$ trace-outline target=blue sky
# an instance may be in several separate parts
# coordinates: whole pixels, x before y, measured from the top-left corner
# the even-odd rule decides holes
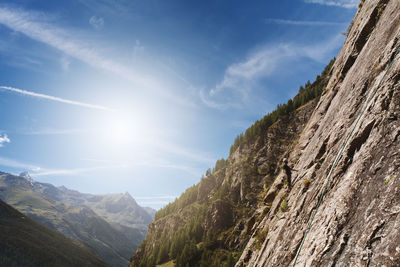
[[[69,1],[23,0],[19,1],[0,1],[0,170],[16,173],[28,170],[36,180],[91,193],[115,193],[128,191],[142,205],[158,208],[180,195],[186,188],[198,182],[202,174],[220,158],[228,156],[229,148],[236,136],[277,105],[294,96],[300,85],[314,78],[338,52],[344,40],[344,32],[357,10],[358,0],[287,0],[253,1],[218,0],[211,1],[119,0],[73,0]]]

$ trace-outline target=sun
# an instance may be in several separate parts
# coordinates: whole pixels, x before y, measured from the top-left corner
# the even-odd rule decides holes
[[[92,119],[90,129],[89,142],[95,146],[93,151],[98,151],[98,153],[113,153],[109,156],[120,154],[125,156],[127,152],[131,156],[138,153],[148,151],[150,148],[149,143],[151,144],[156,138],[158,131],[155,130],[154,122],[150,119],[150,115],[145,113],[132,110],[124,110],[124,112],[113,112],[107,113]]]
[[[115,118],[110,122],[108,132],[109,138],[116,142],[126,143],[130,143],[135,137],[135,126],[132,120],[125,118]]]
[[[106,116],[101,118],[100,126],[96,127],[101,142],[105,143],[109,146],[118,147],[127,146],[139,141],[137,140],[141,138],[141,133],[145,130],[143,125],[141,121],[133,115],[123,114],[111,114],[110,116]]]

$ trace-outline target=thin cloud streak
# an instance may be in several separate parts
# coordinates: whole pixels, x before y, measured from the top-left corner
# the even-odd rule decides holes
[[[6,86],[0,86],[0,89],[2,89],[16,93],[28,96],[30,96],[38,98],[62,103],[72,105],[88,108],[92,109],[96,109],[106,111],[114,111],[113,109],[103,106],[92,104],[76,101],[66,99],[58,97],[48,95],[34,92],[12,87]]]
[[[343,36],[337,35],[330,39],[320,43],[309,45],[302,45],[291,43],[285,43],[277,45],[268,45],[252,53],[243,61],[228,66],[224,74],[222,81],[218,83],[215,87],[206,92],[199,90],[199,96],[202,102],[208,107],[222,110],[230,108],[239,108],[243,106],[249,98],[252,88],[256,87],[259,80],[272,75],[279,69],[289,63],[301,58],[307,58],[320,63],[326,62],[333,51],[341,46],[343,42]]]
[[[0,23],[15,31],[23,34],[34,40],[44,43],[74,58],[86,63],[91,66],[115,74],[132,82],[141,89],[146,88],[154,91],[161,96],[169,99],[180,105],[195,108],[196,104],[191,102],[185,98],[176,96],[169,92],[158,83],[154,77],[149,77],[144,74],[135,73],[133,70],[115,61],[102,56],[100,52],[96,50],[93,46],[88,45],[88,41],[78,39],[74,33],[54,26],[42,21],[46,16],[42,14],[39,15],[33,12],[26,12],[26,11],[0,7]]]
[[[65,135],[76,134],[80,134],[88,132],[87,130],[79,129],[61,129],[43,128],[45,129],[31,130],[33,129],[27,130],[20,130],[16,131],[17,134],[26,135]]]
[[[305,3],[320,4],[320,5],[333,6],[345,8],[350,9],[357,8],[358,4],[361,1],[357,0],[304,0]]]
[[[185,165],[179,165],[167,162],[163,160],[153,160],[151,161],[146,161],[140,162],[133,164],[136,166],[141,166],[148,167],[157,168],[174,169],[184,171],[190,174],[195,177],[200,177],[202,172],[194,168],[189,167]]]
[[[346,23],[338,22],[318,21],[301,21],[293,20],[277,19],[269,18],[265,20],[267,24],[268,23],[272,23],[286,25],[308,26],[340,26],[348,24]]]
[[[43,168],[38,166],[8,158],[0,157],[0,166],[10,167],[12,168],[21,169],[18,171],[29,171],[33,177],[47,176],[70,175],[75,175],[103,170],[122,168],[126,168],[128,166],[122,164],[105,166],[98,166],[85,168],[67,169],[53,169]]]
[[[212,98],[207,96],[207,92],[205,92],[202,88],[199,92],[199,96],[202,103],[211,108],[217,109],[220,110],[226,110],[230,108],[239,108],[242,106],[238,103],[226,102],[219,102],[212,100]],[[214,96],[216,92],[215,91],[211,91],[208,93],[212,96]]]
[[[172,143],[165,142],[160,140],[156,141],[152,141],[152,144],[149,141],[149,145],[153,145],[153,146],[166,152],[175,154],[176,155],[184,157],[184,158],[194,160],[194,161],[204,163],[211,164],[215,163],[216,159],[196,151],[192,151],[185,148],[181,146],[176,145]]]
[[[153,137],[150,133],[146,136],[142,136],[139,141],[141,146],[144,146],[148,148],[153,148],[153,151],[161,152],[165,152],[169,155],[173,154],[172,155],[180,157],[185,160],[190,160],[198,163],[213,164],[215,163],[217,159],[209,154],[202,151],[193,150],[189,148],[170,141],[166,139],[161,135],[160,136],[157,132]],[[153,158],[156,156],[152,156]]]
[[[45,169],[40,172],[35,172],[32,176],[36,177],[45,176],[74,175],[80,175],[78,174],[88,173],[101,170],[117,169],[122,168],[126,168],[126,165],[113,165],[111,166],[101,166],[85,168],[69,169],[60,169],[50,170],[52,169],[47,170]]]
[[[196,177],[200,177],[202,173],[198,170],[184,165],[178,165],[168,162],[164,160],[155,160],[151,161],[137,162],[130,164],[123,163],[103,166],[105,164],[97,166],[84,168],[62,169],[54,169],[46,168],[35,165],[30,164],[7,158],[0,157],[0,166],[2,166],[14,168],[21,172],[24,171],[29,171],[33,177],[52,176],[63,176],[70,175],[70,176],[107,170],[123,169],[132,168],[136,166],[142,166],[156,168],[160,168],[175,169],[184,171]],[[168,198],[176,196],[168,196],[164,198]]]
[[[31,171],[39,171],[42,169],[38,166],[36,166],[34,165],[21,162],[15,160],[2,157],[0,157],[0,165],[3,166],[15,168],[18,168]]]
[[[116,74],[122,76],[127,79],[135,82],[139,85],[154,88],[155,84],[148,80],[143,79],[124,66],[112,60],[103,57],[92,47],[87,45],[87,42],[82,40],[74,39],[75,34],[53,26],[47,23],[40,22],[37,14],[30,12],[5,8],[0,8],[0,23],[17,32],[22,33],[32,39],[42,42],[94,67],[102,69]]]
[[[104,166],[104,165],[92,167],[85,168],[67,169],[40,169],[31,175],[35,177],[48,176],[58,176],[73,175],[77,175],[94,172],[108,170],[122,169],[131,168],[135,166],[147,166],[161,168],[165,168],[182,170],[199,177],[200,173],[192,168],[185,166],[175,165],[166,163],[156,162],[143,162],[141,163],[135,163],[131,165],[129,164],[120,164]]]

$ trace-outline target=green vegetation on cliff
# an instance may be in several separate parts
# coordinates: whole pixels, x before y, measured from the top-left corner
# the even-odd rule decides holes
[[[237,136],[233,144],[230,149],[230,154],[232,154],[240,145],[244,143],[253,141],[256,136],[258,136],[267,129],[281,117],[281,116],[286,115],[315,98],[319,98],[322,93],[328,82],[327,75],[328,77],[329,72],[333,65],[335,59],[332,59],[322,72],[321,75],[318,75],[313,83],[307,82],[304,86],[300,86],[298,94],[294,98],[289,100],[284,104],[279,104],[275,110],[265,115],[262,119],[257,121],[251,126],[243,133]]]
[[[271,185],[279,171],[279,162],[295,141],[305,125],[315,106],[316,101],[321,95],[328,82],[330,70],[334,61],[333,59],[313,83],[308,82],[299,88],[299,93],[285,104],[279,105],[275,110],[256,122],[242,134],[237,137],[230,150],[230,156],[227,160],[223,159],[218,160],[213,169],[208,169],[199,184],[192,186],[173,202],[158,211],[155,217],[155,221],[150,224],[147,236],[131,259],[131,266],[150,267],[158,265],[174,263],[178,267],[201,267],[205,266],[228,267],[234,266],[246,244],[252,228],[260,218],[254,216],[259,204],[265,202],[266,189]],[[285,212],[287,208],[287,201],[282,206],[279,212]]]
[[[174,202],[170,203],[163,208],[158,211],[155,216],[155,220],[157,220],[181,209],[191,204],[197,200],[197,192],[198,186],[194,185],[186,190],[179,198],[174,201]]]

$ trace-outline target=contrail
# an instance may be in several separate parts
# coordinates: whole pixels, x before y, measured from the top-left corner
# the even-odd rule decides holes
[[[38,98],[45,99],[57,102],[88,108],[101,110],[108,111],[115,111],[112,109],[104,106],[86,103],[66,99],[62,98],[34,92],[12,87],[4,86],[0,86],[0,89],[2,89],[24,95],[32,96]]]
[[[153,77],[150,74],[138,73],[131,68],[121,63],[103,55],[104,48],[100,50],[96,48],[94,41],[79,38],[76,32],[55,26],[45,22],[52,19],[41,13],[30,11],[26,11],[19,9],[13,9],[0,6],[0,25],[3,25],[12,30],[23,34],[32,39],[41,42],[58,50],[65,54],[70,56],[95,68],[103,70],[107,72],[115,74],[129,81],[134,83],[135,87],[139,90],[143,88],[150,90],[162,97],[170,100],[182,106],[192,107],[196,107],[196,104],[184,97],[179,97],[167,88],[162,85]]]

